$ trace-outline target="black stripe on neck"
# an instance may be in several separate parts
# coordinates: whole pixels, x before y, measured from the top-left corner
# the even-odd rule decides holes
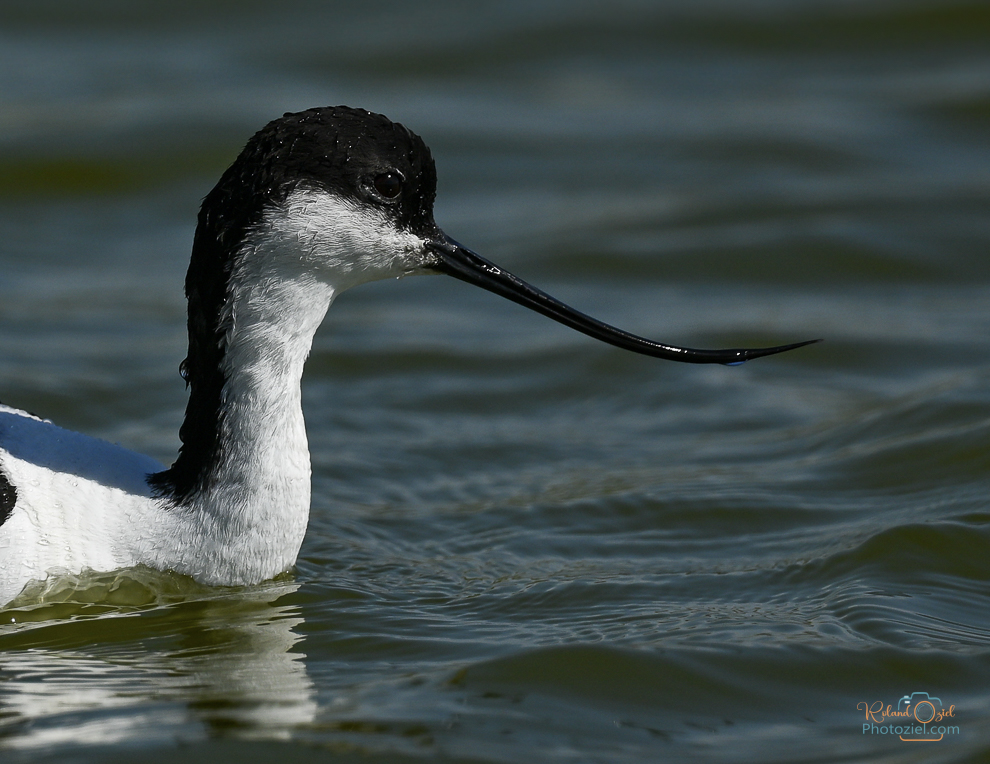
[[[432,206],[437,180],[432,156],[420,137],[382,116],[337,105],[282,116],[255,134],[205,199],[200,211],[185,288],[188,304],[189,351],[182,368],[191,392],[180,434],[182,445],[172,467],[147,479],[155,494],[177,503],[188,503],[198,493],[208,488],[221,460],[222,398],[226,381],[222,370],[226,340],[220,321],[230,295],[230,282],[237,258],[245,255],[243,246],[248,235],[261,223],[264,211],[283,203],[290,192],[299,187],[317,188],[364,203],[377,203],[368,197],[367,182],[379,172],[396,171],[407,180],[410,189],[389,209],[399,228],[433,230]]]
[[[204,200],[199,213],[190,262],[185,281],[185,292],[188,302],[188,353],[180,368],[190,393],[184,419],[179,432],[181,443],[177,459],[169,469],[149,476],[148,482],[157,495],[179,504],[188,503],[198,493],[209,488],[220,459],[221,406],[223,389],[227,381],[222,369],[227,340],[221,321],[224,309],[231,298],[230,281],[235,263],[249,231],[260,223],[264,208],[279,202],[289,190],[286,184],[276,182],[266,170],[270,163],[264,161],[265,155],[272,153],[270,125],[253,137]]]
[[[229,285],[235,254],[230,248],[242,239],[249,220],[222,220],[210,210],[224,208],[212,206],[210,199],[217,194],[218,186],[207,198],[200,213],[190,263],[185,282],[185,291],[188,301],[188,354],[181,367],[190,394],[179,436],[182,443],[176,460],[170,469],[150,476],[148,481],[156,494],[178,503],[188,503],[192,496],[208,487],[210,475],[215,471],[219,458],[222,392],[226,381],[222,368],[226,342],[220,323],[223,308],[230,298]]]

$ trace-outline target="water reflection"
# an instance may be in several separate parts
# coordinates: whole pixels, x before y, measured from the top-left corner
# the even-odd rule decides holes
[[[306,670],[305,654],[295,649],[301,638],[294,629],[302,622],[297,607],[276,602],[297,589],[298,584],[282,582],[226,598],[182,602],[132,613],[108,612],[92,619],[78,615],[73,619],[1,626],[0,636],[0,750],[35,750],[65,745],[104,745],[125,742],[151,743],[178,740],[189,741],[222,735],[259,739],[286,739],[297,726],[312,722],[317,709],[314,686]]]

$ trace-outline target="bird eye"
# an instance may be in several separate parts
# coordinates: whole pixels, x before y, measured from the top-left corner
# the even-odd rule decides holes
[[[373,181],[373,185],[378,194],[387,199],[393,199],[398,196],[402,188],[403,178],[396,172],[386,172],[376,176]]]

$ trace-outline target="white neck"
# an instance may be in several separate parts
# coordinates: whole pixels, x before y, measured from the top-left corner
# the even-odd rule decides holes
[[[350,286],[375,279],[403,275],[411,269],[402,265],[409,252],[422,245],[417,236],[398,233],[383,244],[381,221],[330,195],[306,190],[292,193],[284,205],[268,211],[240,251],[230,277],[227,303],[219,320],[225,342],[222,369],[225,380],[221,398],[217,458],[204,485],[185,506],[175,508],[177,527],[174,548],[160,552],[167,567],[189,574],[206,583],[250,583],[272,577],[293,565],[305,533],[310,506],[311,466],[301,402],[301,377],[315,334],[336,294]]]
[[[224,360],[226,383],[222,393],[218,458],[205,486],[182,511],[193,524],[198,543],[181,542],[177,551],[195,550],[184,566],[199,579],[214,571],[222,579],[264,580],[293,565],[306,530],[310,505],[311,485],[310,454],[301,404],[301,378],[313,337],[334,295],[330,285],[304,278],[267,283],[251,274],[235,273],[232,278],[242,282],[232,290],[226,318],[228,329]],[[203,552],[216,559],[208,561],[200,559]],[[230,571],[244,571],[232,577]]]

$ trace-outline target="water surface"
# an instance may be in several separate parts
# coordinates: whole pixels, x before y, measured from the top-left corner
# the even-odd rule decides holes
[[[281,112],[340,102],[380,111],[420,132],[433,149],[440,177],[436,219],[449,234],[582,310],[647,337],[697,347],[773,344],[822,336],[826,343],[737,368],[680,366],[625,354],[451,279],[423,278],[369,285],[339,298],[317,338],[303,387],[315,471],[311,526],[295,572],[255,588],[214,590],[146,570],[57,583],[0,615],[0,754],[4,761],[272,761],[655,762],[981,761],[990,753],[990,449],[990,146],[990,14],[979,2],[874,2],[532,3],[172,3],[160,10],[107,1],[82,5],[53,1],[0,11],[0,400],[171,462],[186,396],[176,369],[185,352],[182,284],[198,203],[252,132]],[[865,704],[888,703],[925,691],[954,713],[941,742],[910,742],[864,728]]]

